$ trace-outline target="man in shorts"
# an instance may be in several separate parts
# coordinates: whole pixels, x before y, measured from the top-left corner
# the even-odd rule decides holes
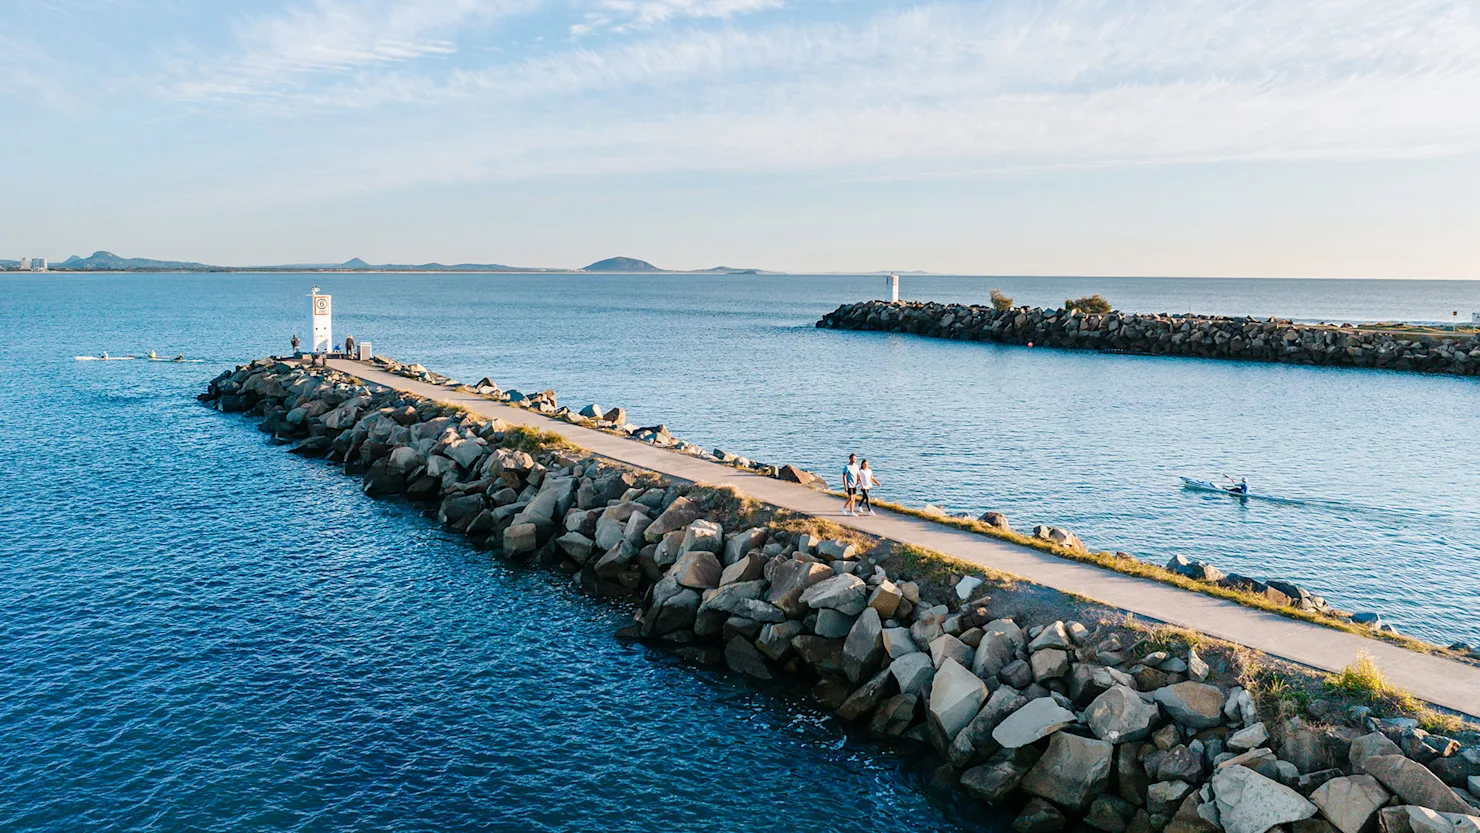
[[[850,454],[843,470],[843,483],[846,499],[843,511],[844,516],[851,516],[857,514],[856,510],[857,490],[859,478],[859,469],[856,454]]]

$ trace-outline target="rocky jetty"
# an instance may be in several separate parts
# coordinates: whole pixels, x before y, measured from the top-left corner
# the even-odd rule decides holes
[[[622,633],[752,679],[807,685],[821,705],[878,739],[932,750],[941,762],[935,778],[1013,816],[1016,833],[1091,829],[1114,833],[1480,833],[1480,744],[1424,732],[1412,718],[1377,719],[1367,707],[1333,707],[1300,717],[1286,701],[1262,700],[1226,658],[1202,655],[1192,644],[1154,640],[1125,623],[992,615],[1013,588],[959,572],[943,581],[884,566],[889,543],[860,537],[825,540],[773,516],[758,517],[736,509],[739,496],[625,468],[544,436],[362,382],[338,372],[265,359],[219,375],[199,398],[214,408],[261,417],[260,428],[299,455],[325,459],[360,478],[366,494],[403,496],[496,555],[561,570],[586,592],[632,605],[635,620]]]
[[[1087,313],[1082,311],[1024,307],[999,310],[989,306],[910,302],[868,301],[842,305],[816,323],[821,328],[891,332],[952,339],[1156,355],[1165,355],[1471,375],[1480,374],[1480,334],[1439,335],[1388,330],[1298,324],[1285,320],[1171,314]]]

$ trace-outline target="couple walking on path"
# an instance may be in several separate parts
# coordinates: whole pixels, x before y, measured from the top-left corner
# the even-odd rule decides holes
[[[869,497],[870,490],[879,484],[866,458],[860,462],[855,454],[850,454],[843,471],[843,482],[846,499],[843,511],[843,515],[875,515]]]

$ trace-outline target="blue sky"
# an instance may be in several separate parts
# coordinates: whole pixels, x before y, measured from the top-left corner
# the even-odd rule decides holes
[[[231,264],[339,261],[470,261],[566,267],[621,253],[674,269],[727,265],[803,271],[915,269],[975,274],[1060,274],[1480,277],[1480,4],[1460,2],[1285,1],[884,3],[855,0],[307,0],[250,3],[231,0],[20,0],[0,5],[0,155],[8,197],[0,203],[0,257],[115,253]]]

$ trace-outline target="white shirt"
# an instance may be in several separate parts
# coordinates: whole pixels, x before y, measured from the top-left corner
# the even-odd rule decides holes
[[[873,475],[872,469],[860,469],[858,473],[858,488],[866,490],[871,489],[876,485],[876,481]]]

